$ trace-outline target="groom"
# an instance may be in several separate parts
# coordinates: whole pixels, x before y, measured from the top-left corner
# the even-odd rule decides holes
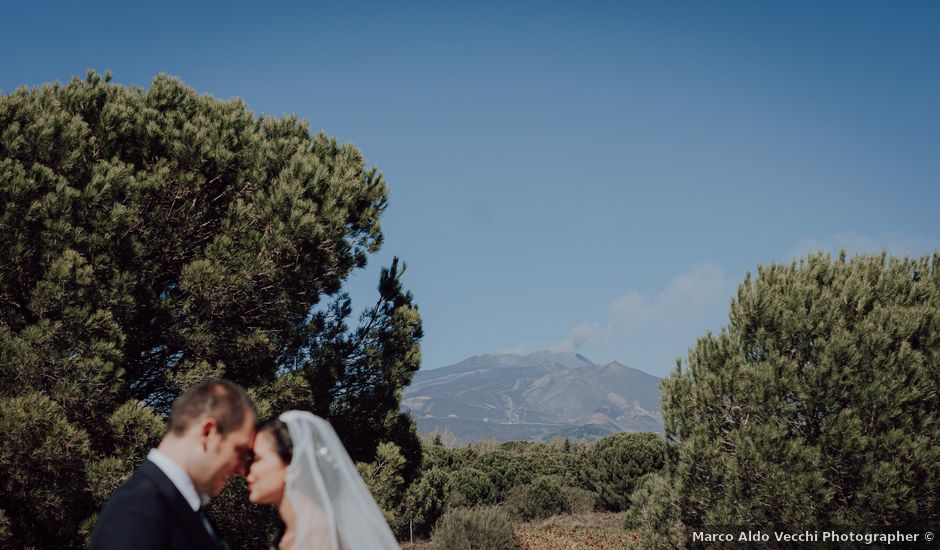
[[[247,456],[251,449],[255,423],[255,415],[248,397],[240,386],[225,380],[207,380],[186,391],[172,405],[167,432],[157,448],[151,450],[145,461],[131,478],[112,495],[99,516],[91,542],[92,550],[129,549],[222,549],[227,548],[201,508],[206,496],[217,496],[232,475],[245,473]]]

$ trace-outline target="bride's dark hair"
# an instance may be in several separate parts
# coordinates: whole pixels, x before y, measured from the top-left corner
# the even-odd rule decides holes
[[[275,449],[279,457],[284,464],[291,464],[293,449],[293,444],[286,424],[281,421],[275,416],[265,421],[257,424],[256,429],[257,434],[265,432],[270,434],[275,444]],[[277,520],[278,529],[274,541],[274,550],[278,547],[284,535],[286,526],[278,515]]]
[[[271,435],[275,443],[275,449],[284,464],[288,464],[292,461],[293,444],[286,424],[274,417],[259,424],[256,429],[257,433],[267,432]]]

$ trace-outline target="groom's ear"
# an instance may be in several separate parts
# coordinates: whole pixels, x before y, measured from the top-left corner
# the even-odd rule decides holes
[[[200,422],[200,437],[204,447],[207,447],[209,439],[213,433],[218,431],[217,421],[211,417],[207,417]]]

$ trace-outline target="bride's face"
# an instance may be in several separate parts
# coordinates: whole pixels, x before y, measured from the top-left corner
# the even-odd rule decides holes
[[[262,431],[256,436],[253,451],[255,457],[251,465],[247,478],[250,502],[257,504],[280,504],[285,488],[285,479],[287,466],[281,459],[277,452],[274,439],[271,433],[267,431]]]

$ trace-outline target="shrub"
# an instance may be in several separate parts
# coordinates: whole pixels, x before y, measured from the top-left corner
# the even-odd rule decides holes
[[[371,494],[382,511],[386,520],[393,529],[397,527],[400,521],[397,513],[405,490],[402,472],[405,466],[405,460],[402,456],[398,446],[390,442],[381,442],[378,447],[375,461],[367,463],[359,462],[356,466]]]
[[[566,486],[562,486],[561,488],[568,502],[569,512],[573,514],[588,514],[594,511],[597,505],[598,498],[596,493],[578,487]]]
[[[531,482],[533,478],[533,469],[523,455],[514,454],[504,451],[494,451],[481,455],[473,464],[474,468],[486,473],[494,485],[496,500],[504,500],[512,489],[517,486],[525,485]]]
[[[624,529],[631,531],[639,531],[643,548],[668,549],[680,547],[685,539],[683,526],[680,517],[677,494],[664,476],[658,473],[646,475],[637,483],[637,487],[631,497],[633,504],[625,516]]]
[[[581,487],[598,494],[601,507],[610,511],[621,511],[629,508],[631,495],[638,479],[644,475],[661,469],[664,464],[667,448],[665,441],[654,433],[617,433],[595,442],[581,457],[581,467],[578,474]]]
[[[514,515],[524,520],[541,519],[568,512],[570,507],[566,494],[556,481],[546,477],[542,477],[528,485],[514,488],[511,492],[506,505]]]
[[[451,474],[448,493],[449,504],[453,506],[464,506],[468,507],[491,504],[496,501],[496,489],[489,477],[483,472],[474,468],[463,468]]]
[[[516,548],[510,516],[500,508],[456,508],[445,513],[434,531],[431,543],[431,550],[507,550]]]
[[[532,449],[533,443],[526,441],[516,441],[514,440],[505,442],[499,445],[499,449],[509,452],[516,453],[524,453],[529,451]]]
[[[412,533],[416,536],[425,536],[431,533],[434,525],[445,511],[447,503],[447,493],[448,475],[438,468],[433,468],[424,472],[406,491],[400,515],[401,524],[398,530],[400,536],[409,537]]]
[[[479,456],[478,452],[470,448],[448,448],[443,446],[429,445],[422,445],[422,468],[427,469],[437,466],[449,471],[453,471],[472,464]]]
[[[542,476],[561,476],[567,480],[571,479],[573,474],[577,471],[577,455],[556,453],[545,451],[533,452],[522,456],[527,468],[530,469],[535,477]]]

